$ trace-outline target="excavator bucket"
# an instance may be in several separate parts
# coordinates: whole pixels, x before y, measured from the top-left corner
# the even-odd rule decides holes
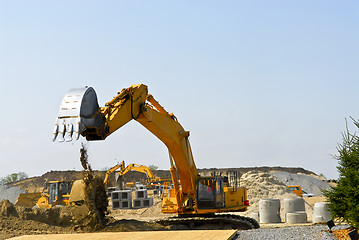
[[[80,134],[86,131],[91,131],[91,129],[102,129],[104,125],[104,117],[100,110],[95,90],[91,87],[86,87],[82,88],[71,89],[65,96],[60,106],[60,109],[55,123],[55,127],[53,132],[53,136],[52,140],[61,142],[65,141],[70,142],[74,138],[78,141]]]

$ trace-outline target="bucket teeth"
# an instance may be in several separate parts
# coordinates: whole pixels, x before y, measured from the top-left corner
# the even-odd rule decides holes
[[[73,126],[72,123],[68,123],[66,129],[65,137],[65,141],[68,142],[72,141],[73,130]]]
[[[66,128],[64,123],[61,123],[59,127],[59,135],[58,133],[57,140],[60,142],[64,142],[64,136]]]
[[[96,129],[101,128],[104,124],[103,119],[103,115],[98,115],[99,107],[96,94],[93,88],[89,87],[81,88],[72,89],[65,95],[61,104],[57,119],[56,120],[52,140],[62,142],[70,142],[75,139],[78,140],[81,134],[86,131],[87,128],[92,128]]]
[[[76,140],[78,140],[80,135],[80,122],[79,121],[75,124],[74,131],[74,132]]]
[[[56,123],[54,128],[52,141],[55,141],[58,135],[59,129],[58,124]]]

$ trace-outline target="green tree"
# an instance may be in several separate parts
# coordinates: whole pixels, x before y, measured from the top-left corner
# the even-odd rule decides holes
[[[7,175],[7,176],[0,179],[0,183],[3,184],[7,184],[21,180],[28,178],[28,175],[24,172],[17,172],[19,173],[14,173]]]
[[[327,198],[329,209],[333,217],[341,221],[345,221],[355,228],[359,228],[359,138],[356,133],[352,134],[349,131],[348,127],[346,127],[346,132],[342,133],[343,143],[337,145],[338,155],[334,157],[338,160],[339,167],[337,167],[339,174],[339,178],[336,187],[331,187],[329,191],[324,191],[324,194]],[[359,129],[359,122],[352,119],[355,126]]]
[[[149,165],[149,169],[150,167],[151,171],[154,171],[158,169],[158,166],[153,165]]]

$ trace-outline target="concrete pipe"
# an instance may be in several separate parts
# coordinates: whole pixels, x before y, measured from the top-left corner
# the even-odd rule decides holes
[[[330,213],[326,202],[317,202],[319,203],[315,203],[314,207],[313,218],[312,216],[313,222],[314,223],[322,222],[326,222],[333,218],[332,217]]]
[[[294,212],[303,211],[305,212],[305,207],[304,200],[301,198],[295,198],[291,199],[284,199],[283,202],[283,208],[285,219],[287,215],[286,214],[290,212]],[[287,221],[287,219],[284,220]]]
[[[260,223],[279,223],[281,222],[280,215],[280,200],[278,199],[260,199],[259,204],[259,215]]]
[[[302,223],[306,223],[307,221],[307,215],[305,211],[299,211],[295,212],[290,212],[286,213],[286,222],[290,224]]]

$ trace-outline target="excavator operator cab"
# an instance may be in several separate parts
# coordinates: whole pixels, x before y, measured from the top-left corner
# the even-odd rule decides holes
[[[71,191],[73,181],[50,181],[49,184],[49,204],[53,204],[55,205],[59,202],[64,201],[64,202],[68,201],[68,198]]]
[[[221,176],[218,176],[214,177],[199,177],[197,183],[197,205],[198,209],[212,209],[223,208],[225,204],[224,193],[224,183],[225,179]]]

